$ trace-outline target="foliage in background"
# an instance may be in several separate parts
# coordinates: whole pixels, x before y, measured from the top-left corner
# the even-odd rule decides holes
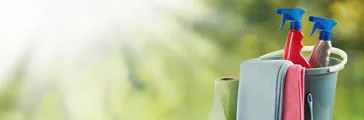
[[[106,82],[98,82],[99,86],[93,86],[105,88],[99,93],[103,96],[99,99],[103,103],[99,108],[102,113],[103,120],[206,120],[212,106],[215,79],[225,76],[238,76],[240,62],[257,57],[266,53],[283,48],[288,30],[288,23],[282,30],[278,30],[281,20],[281,16],[275,14],[275,9],[281,7],[299,7],[306,10],[303,20],[303,30],[305,34],[304,45],[314,45],[319,33],[309,37],[313,24],[308,21],[308,15],[316,15],[335,19],[338,23],[333,32],[332,42],[335,47],[345,50],[349,56],[349,60],[344,70],[340,72],[337,88],[334,112],[334,120],[359,120],[364,119],[362,112],[364,107],[364,75],[361,70],[364,65],[364,40],[364,28],[364,15],[363,8],[364,0],[327,0],[323,1],[311,0],[304,1],[300,0],[195,0],[200,5],[205,7],[210,11],[198,17],[184,16],[185,14],[170,12],[169,14],[175,17],[184,28],[178,29],[163,29],[169,33],[165,35],[149,37],[142,49],[148,52],[141,55],[130,46],[116,45],[117,52],[106,52],[99,56],[100,65],[91,65],[76,73],[87,76],[79,78],[114,80]],[[8,86],[1,90],[0,99],[0,120],[21,120],[18,118],[33,120],[43,120],[69,119],[69,116],[78,116],[70,111],[65,111],[63,93],[51,88],[38,99],[37,105],[31,105],[25,104],[19,101],[31,99],[21,93],[22,75],[15,74]],[[163,39],[162,43],[156,42],[149,39]],[[176,23],[170,23],[172,27]],[[146,32],[152,32],[149,28]],[[127,71],[127,73],[117,73]],[[127,74],[127,77],[121,76]],[[125,79],[127,81],[119,82]]]

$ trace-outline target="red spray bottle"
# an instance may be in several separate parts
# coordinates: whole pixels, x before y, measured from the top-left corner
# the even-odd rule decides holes
[[[282,22],[280,28],[281,29],[284,25],[286,20],[289,20],[290,24],[290,30],[286,40],[286,43],[284,51],[283,59],[292,61],[294,64],[298,64],[302,66],[307,68],[311,68],[311,66],[301,53],[301,49],[303,48],[302,40],[304,36],[304,35],[301,30],[302,29],[302,25],[301,18],[305,11],[301,9],[297,8],[280,8],[276,10],[277,14],[281,14],[283,15]]]

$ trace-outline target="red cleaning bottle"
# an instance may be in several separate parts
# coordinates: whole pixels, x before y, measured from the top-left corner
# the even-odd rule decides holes
[[[302,28],[301,18],[305,11],[301,9],[297,8],[280,8],[276,10],[277,14],[282,14],[283,16],[282,22],[280,28],[281,29],[284,25],[286,20],[289,20],[290,22],[290,30],[286,40],[286,43],[284,51],[283,59],[292,61],[294,64],[298,64],[302,66],[307,68],[311,68],[311,66],[301,53],[301,49],[303,48],[302,40],[304,36],[304,35],[301,30]]]

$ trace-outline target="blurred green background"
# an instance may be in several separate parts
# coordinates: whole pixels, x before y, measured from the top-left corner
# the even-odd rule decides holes
[[[240,62],[251,59],[275,50],[283,49],[289,28],[287,23],[283,30],[278,30],[281,22],[281,16],[275,13],[276,8],[298,7],[306,10],[303,19],[304,45],[314,45],[318,37],[318,32],[309,37],[313,24],[308,21],[308,15],[320,16],[335,19],[338,23],[333,30],[332,45],[347,52],[349,60],[344,70],[339,73],[334,110],[334,120],[364,120],[364,73],[359,69],[364,67],[364,33],[364,1],[360,0],[185,0],[154,0],[150,1],[142,0],[113,2],[109,1],[95,0],[89,3],[84,1],[78,3],[70,2],[47,2],[39,0],[35,0],[34,5],[39,5],[43,2],[53,6],[63,5],[68,7],[53,8],[53,14],[42,14],[38,16],[57,16],[53,19],[68,17],[72,26],[82,24],[85,29],[80,29],[71,27],[59,29],[49,36],[61,34],[69,36],[54,41],[60,41],[80,35],[80,31],[84,31],[95,24],[87,21],[98,19],[101,27],[91,28],[96,31],[82,32],[82,36],[73,39],[87,39],[81,42],[76,42],[72,39],[67,42],[59,42],[53,43],[63,45],[46,49],[38,49],[48,45],[41,42],[29,42],[28,48],[23,50],[12,67],[2,73],[0,99],[0,120],[206,120],[211,109],[214,95],[214,79],[227,76],[238,77]],[[48,33],[44,32],[28,39],[46,39]],[[52,30],[55,23],[63,23],[63,20],[43,24]],[[52,51],[38,59],[40,51]],[[51,7],[40,7],[41,11],[46,11]],[[111,20],[102,20],[113,18],[109,16],[122,16]],[[64,52],[54,52],[57,47]],[[153,10],[144,8],[152,5]],[[84,48],[77,49],[81,46],[91,46]],[[66,16],[61,12],[55,10],[65,11]],[[3,38],[2,42],[11,41]],[[8,56],[3,55],[0,59],[4,59]],[[16,46],[19,43],[6,45]],[[73,15],[67,15],[70,10]],[[5,15],[4,19],[11,19]],[[92,7],[91,3],[98,7]],[[41,61],[45,59],[49,62]],[[110,4],[101,4],[106,2]]]

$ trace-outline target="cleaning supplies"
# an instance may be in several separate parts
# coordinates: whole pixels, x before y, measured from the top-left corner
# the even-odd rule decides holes
[[[246,61],[241,64],[240,72],[238,97],[237,120],[281,120],[282,110],[282,100],[285,75],[289,67],[294,64],[290,61],[286,60],[256,60],[250,60]]]
[[[282,116],[282,120],[304,120],[304,82],[305,68],[300,65],[291,65],[288,69],[287,73],[286,74],[284,82],[283,103]]]
[[[208,120],[236,120],[237,101],[239,81],[237,78],[229,77],[224,77],[219,79],[215,80],[215,96],[212,109],[211,110]]]
[[[285,60],[289,60],[296,64],[302,65],[302,66],[307,68],[311,68],[311,66],[306,60],[301,53],[301,50],[303,46],[302,41],[304,35],[301,30],[302,28],[301,18],[305,11],[301,9],[297,8],[278,8],[276,11],[277,14],[281,14],[283,15],[282,22],[280,28],[281,29],[284,25],[286,20],[290,20],[290,30],[286,40],[286,43],[284,51],[283,58]]]
[[[330,49],[332,48],[331,41],[331,35],[333,27],[337,24],[334,20],[326,18],[318,17],[314,16],[310,16],[308,20],[315,23],[312,31],[310,35],[312,35],[315,31],[317,29],[321,29],[320,36],[319,34],[319,39],[316,44],[310,56],[309,62],[311,65],[311,66],[315,68],[320,67],[327,67],[328,65],[330,53]]]

